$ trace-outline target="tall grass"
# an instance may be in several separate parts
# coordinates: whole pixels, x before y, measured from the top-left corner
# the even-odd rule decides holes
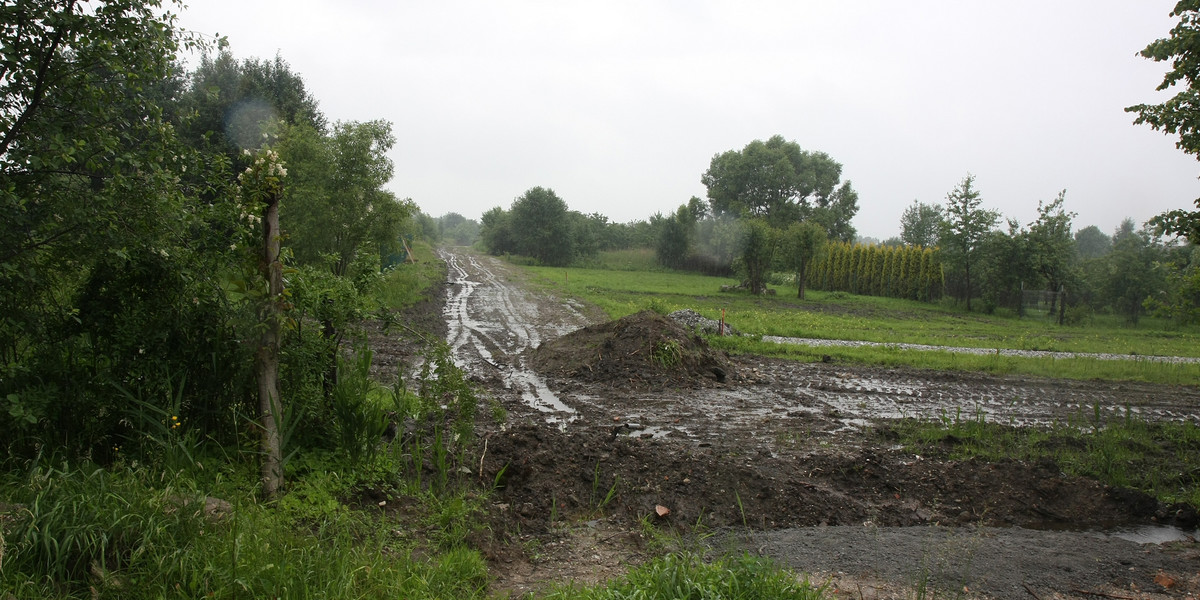
[[[588,589],[564,587],[545,595],[546,600],[622,600],[629,599],[650,600],[702,599],[721,600],[817,600],[824,597],[826,590],[792,574],[768,560],[744,554],[720,558],[710,563],[704,561],[698,554],[680,553],[659,558],[633,570],[623,577],[607,585]]]

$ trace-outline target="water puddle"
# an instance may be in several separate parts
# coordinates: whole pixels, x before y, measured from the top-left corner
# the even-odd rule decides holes
[[[1200,538],[1200,531],[1186,531],[1173,526],[1155,525],[1140,526],[1114,529],[1104,532],[1107,536],[1126,540],[1141,544],[1161,544],[1175,542],[1194,542]]]
[[[541,337],[533,323],[539,323],[535,304],[517,296],[523,293],[505,284],[486,266],[473,256],[464,256],[443,250],[438,253],[446,261],[451,292],[444,311],[448,326],[447,338],[456,365],[469,372],[482,373],[499,371],[506,387],[518,394],[526,405],[544,415],[547,422],[562,425],[575,421],[578,413],[550,390],[542,377],[519,361],[511,365],[496,359],[496,355],[515,356],[541,343]]]

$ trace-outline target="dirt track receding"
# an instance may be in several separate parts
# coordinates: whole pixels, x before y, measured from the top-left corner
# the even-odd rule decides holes
[[[1160,504],[1142,494],[1066,476],[1051,463],[949,461],[907,454],[878,431],[879,418],[981,417],[1014,426],[1137,413],[1149,419],[1200,420],[1200,388],[981,375],[708,355],[683,368],[683,350],[702,356],[703,343],[647,316],[632,320],[638,328],[605,323],[571,336],[564,334],[604,320],[582,307],[528,290],[518,273],[494,259],[444,250],[450,268],[449,333],[460,363],[509,413],[507,425],[486,429],[482,479],[501,473],[502,488],[494,494],[496,526],[520,532],[509,549],[489,548],[498,589],[520,592],[571,577],[590,582],[616,574],[649,555],[641,521],[659,529],[727,531],[723,539],[772,556],[803,571],[828,574],[855,597],[906,597],[923,573],[939,585],[993,597],[1086,597],[1087,592],[1129,594],[1132,588],[1178,597],[1200,590],[1200,559],[1195,541],[1163,546],[1119,539],[1096,531],[1170,524],[1195,529],[1195,512]],[[680,346],[678,370],[664,370],[664,361],[640,356],[672,340]],[[1170,589],[1154,582],[1160,570],[1175,582]],[[658,505],[671,510],[666,517],[653,516]],[[959,562],[938,559],[937,552],[953,554]]]

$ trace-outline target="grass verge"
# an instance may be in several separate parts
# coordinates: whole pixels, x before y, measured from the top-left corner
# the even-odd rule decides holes
[[[706,563],[698,554],[678,553],[659,558],[633,570],[624,577],[607,585],[586,589],[565,587],[543,596],[548,600],[617,600],[621,599],[672,600],[683,598],[700,598],[718,600],[752,599],[781,600],[817,600],[826,596],[825,587],[812,585],[807,579],[797,577],[768,560],[743,554],[720,558]]]
[[[1166,503],[1187,503],[1200,510],[1200,469],[1196,469],[1195,458],[1200,455],[1200,427],[1186,422],[1148,422],[1127,409],[1123,416],[1113,418],[1102,415],[1098,409],[1091,415],[1082,415],[1076,420],[1046,428],[1014,427],[985,421],[983,414],[947,416],[938,421],[903,420],[892,422],[881,430],[882,435],[895,438],[908,449],[920,455],[958,459],[977,458],[988,460],[1011,458],[1032,461],[1051,459],[1068,474],[1092,478],[1109,485],[1140,490]]]

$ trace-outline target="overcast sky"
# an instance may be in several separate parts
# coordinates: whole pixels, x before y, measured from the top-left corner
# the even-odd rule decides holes
[[[178,24],[194,32],[225,35],[238,58],[282,56],[303,78],[330,121],[386,119],[394,125],[396,175],[389,188],[434,217],[453,211],[475,219],[493,206],[510,207],[512,200],[534,185],[552,188],[575,210],[624,222],[670,212],[693,196],[706,197],[700,178],[714,155],[778,133],[809,151],[824,151],[840,163],[861,198],[854,224],[860,235],[885,238],[899,234],[898,217],[913,200],[940,204],[967,172],[975,174],[984,205],[1025,224],[1035,218],[1037,204],[1065,189],[1076,229],[1093,224],[1110,234],[1127,215],[1140,223],[1162,211],[1187,207],[1200,195],[1200,162],[1174,148],[1175,139],[1133,123],[1124,106],[1166,98],[1154,91],[1167,67],[1135,55],[1148,43],[1169,33],[1174,0],[940,0],[704,1],[660,0],[584,2],[567,1],[192,0]]]

